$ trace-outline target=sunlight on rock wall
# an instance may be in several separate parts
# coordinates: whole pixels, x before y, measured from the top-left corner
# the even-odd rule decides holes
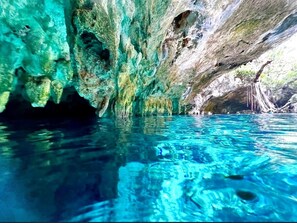
[[[195,105],[189,113],[194,115],[209,111],[223,113],[233,112],[235,114],[236,110],[244,113],[243,109],[250,110],[251,108],[247,98],[247,94],[257,72],[262,65],[268,61],[272,61],[263,71],[259,79],[261,83],[262,89],[271,101],[279,108],[288,105],[285,111],[288,112],[295,112],[297,105],[294,98],[297,93],[297,48],[296,44],[297,38],[297,34],[295,34],[278,46],[264,53],[258,58],[246,64],[241,66],[233,71],[224,74],[217,78],[206,87],[198,94],[194,97]],[[241,107],[237,105],[235,104],[241,104]]]
[[[0,83],[0,111],[3,111],[10,98],[20,97],[31,103],[32,107],[44,107],[48,101],[60,103],[67,88],[74,87],[80,96],[88,100],[91,106],[97,109],[97,116],[111,115],[122,116],[158,114],[178,114],[187,110],[187,106],[193,104],[195,95],[221,74],[250,61],[293,34],[297,28],[296,16],[297,4],[294,0],[260,1],[262,2],[231,0],[226,1],[194,0],[110,0],[49,0],[45,1],[33,0],[0,0]]]

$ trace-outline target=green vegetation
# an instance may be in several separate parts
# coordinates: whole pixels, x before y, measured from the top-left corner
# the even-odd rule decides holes
[[[239,78],[244,81],[250,81],[248,82],[252,81],[252,80],[255,76],[255,71],[248,69],[244,67],[241,67],[236,70],[235,71],[235,76]]]

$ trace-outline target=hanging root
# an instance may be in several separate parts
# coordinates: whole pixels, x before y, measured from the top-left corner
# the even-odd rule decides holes
[[[278,110],[275,106],[269,99],[268,97],[263,90],[261,85],[260,82],[256,82],[258,83],[252,83],[248,89],[247,96],[248,94],[247,101],[247,105],[251,105],[251,110],[254,111],[259,111],[264,113],[271,112],[277,112]]]

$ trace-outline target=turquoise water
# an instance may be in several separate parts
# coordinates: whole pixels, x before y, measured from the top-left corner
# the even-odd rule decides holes
[[[185,221],[297,221],[297,114],[263,114],[259,115],[216,115],[200,117],[177,116],[173,117],[154,117],[127,119],[85,119],[15,120],[0,119],[0,221]]]

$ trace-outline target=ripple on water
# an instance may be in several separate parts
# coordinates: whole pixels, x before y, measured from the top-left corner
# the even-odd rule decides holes
[[[21,124],[7,120],[0,121],[0,173],[0,196],[5,197],[5,203],[0,203],[0,220],[14,220],[1,217],[1,213],[7,213],[7,216],[23,216],[28,213],[24,220],[61,221],[233,221],[294,221],[297,217],[297,154],[296,150],[297,128],[297,115],[280,115],[267,114],[263,115],[219,115],[195,117],[182,116],[137,118],[120,120],[104,119],[80,122],[76,120],[58,120],[54,122],[27,120]],[[5,193],[3,185],[13,185],[10,193]],[[28,210],[36,210],[35,214]]]

